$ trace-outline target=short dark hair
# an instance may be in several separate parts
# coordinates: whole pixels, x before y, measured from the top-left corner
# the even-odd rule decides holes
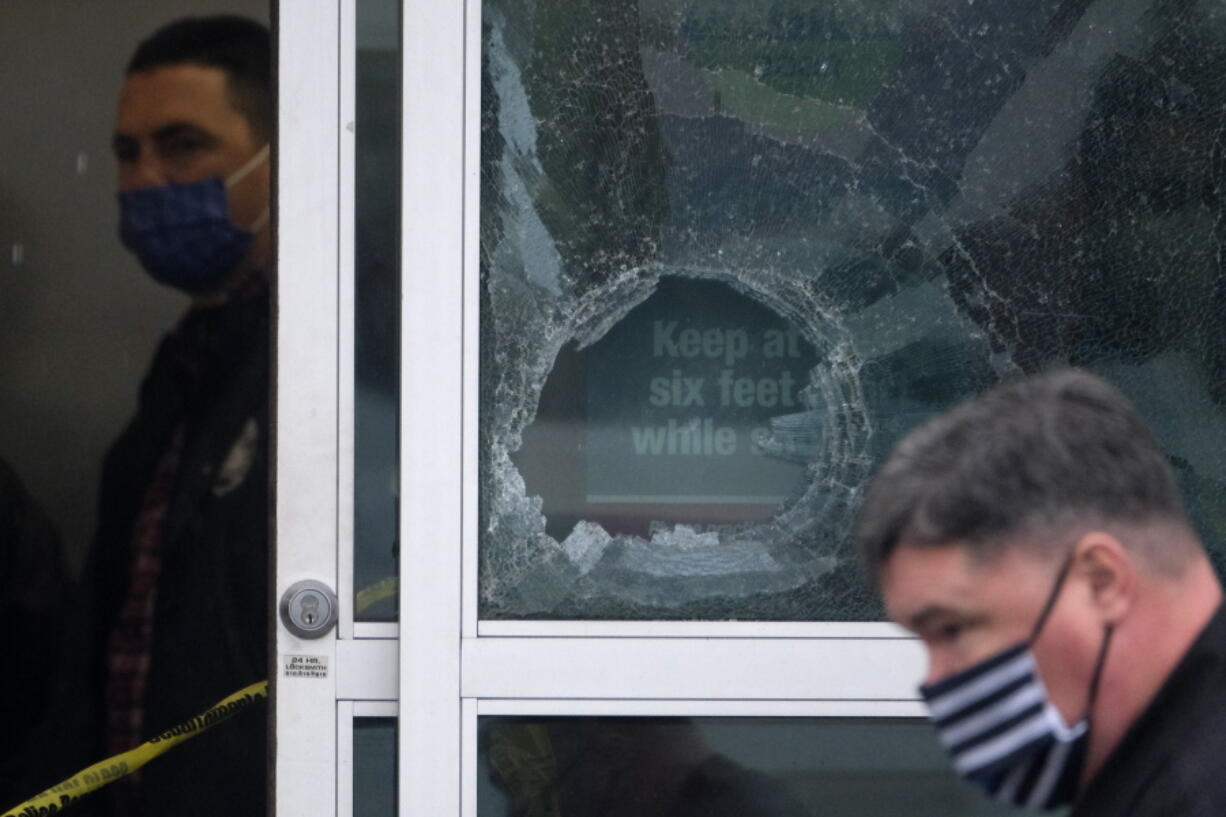
[[[1173,522],[1187,526],[1187,517],[1167,458],[1126,397],[1105,381],[1083,370],[1063,369],[1008,382],[927,422],[902,440],[872,480],[859,515],[857,537],[861,555],[875,580],[896,547],[962,544],[988,556],[1029,532],[1090,521],[1095,524]],[[1151,554],[1159,557],[1158,564],[1171,563],[1167,554]]]
[[[253,20],[233,15],[183,18],[165,25],[139,44],[127,67],[127,73],[148,71],[164,66],[180,64],[194,64],[222,69],[226,74],[233,104],[246,118],[257,138],[268,142],[273,132],[274,109],[271,82],[271,37],[267,27]]]

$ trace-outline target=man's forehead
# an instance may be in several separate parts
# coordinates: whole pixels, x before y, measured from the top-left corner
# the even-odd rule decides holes
[[[985,550],[958,543],[940,545],[900,546],[891,555],[882,570],[882,592],[890,617],[903,624],[931,609],[983,609],[1013,603],[1032,591],[1039,593],[1047,580],[1047,561],[1023,547],[1007,547]]]
[[[962,543],[935,545],[902,545],[893,552],[883,568],[881,586],[885,603],[891,618],[905,625],[934,610],[951,610],[977,607],[990,602],[983,592],[985,584],[990,584],[997,576],[1010,570],[1009,560],[1002,557],[987,558]]]
[[[219,68],[190,63],[160,66],[126,75],[118,100],[115,129],[117,133],[138,137],[173,124],[188,124],[210,131],[219,130],[248,129],[247,117],[234,106],[226,72]]]
[[[913,546],[904,544],[897,547],[886,561],[881,572],[881,587],[886,602],[892,613],[895,607],[910,610],[926,599],[942,596],[963,587],[969,581],[972,563],[965,547],[958,544]]]

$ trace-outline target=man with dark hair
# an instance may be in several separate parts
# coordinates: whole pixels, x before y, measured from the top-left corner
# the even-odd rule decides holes
[[[166,26],[141,44],[132,59],[120,95],[112,147],[119,166],[120,230],[122,239],[154,279],[190,293],[198,306],[218,305],[237,292],[258,287],[270,264],[271,245],[268,226],[270,178],[268,152],[273,116],[270,76],[270,43],[267,28],[237,17],[187,18]]]
[[[269,142],[274,118],[270,80],[270,37],[265,26],[233,16],[174,21],[141,43],[131,61],[118,101],[113,147],[117,161],[121,238],[152,278],[190,294],[192,307],[162,342],[142,386],[136,415],[108,453],[103,467],[98,527],[86,574],[93,609],[92,684],[100,717],[93,749],[95,760],[128,749],[208,708],[223,697],[267,676],[269,277],[271,267]],[[265,724],[259,709],[197,736],[107,790],[101,799],[117,814],[263,814],[265,810]]]
[[[891,617],[916,634],[928,650],[929,672],[920,691],[957,772],[997,799],[1017,805],[1048,808],[1075,803],[1074,815],[1226,815],[1226,778],[1217,770],[1226,750],[1226,623],[1219,580],[1187,519],[1165,456],[1129,403],[1111,386],[1087,372],[1064,370],[1011,382],[932,420],[903,439],[874,478],[861,511],[858,540]]]

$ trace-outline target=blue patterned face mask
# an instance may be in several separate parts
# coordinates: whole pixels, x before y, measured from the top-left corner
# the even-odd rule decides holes
[[[255,233],[268,219],[267,209],[248,230],[237,226],[230,220],[226,190],[239,182],[268,158],[270,148],[266,145],[242,167],[225,180],[215,177],[194,182],[136,189],[119,193],[121,241],[138,258],[145,269],[155,280],[193,294],[207,293],[217,288],[228,273],[236,267],[249,248]]]
[[[1031,649],[1055,603],[1072,562],[1071,556],[1063,568],[1029,639],[949,677],[920,689],[940,738],[953,761],[955,771],[999,801],[1028,808],[1053,809],[1072,802],[1084,764],[1093,705],[1112,630],[1107,626],[1091,682],[1086,716],[1076,724],[1067,725],[1048,696]]]

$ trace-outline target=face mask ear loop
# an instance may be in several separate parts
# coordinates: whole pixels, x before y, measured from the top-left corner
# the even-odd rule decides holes
[[[1058,598],[1064,582],[1071,570],[1075,556],[1075,551],[1066,559],[1059,572],[1051,593],[1048,598],[1033,629],[1028,643],[1033,644],[1037,639]]]
[[[225,184],[227,188],[233,187],[240,182],[270,156],[270,144],[265,144],[256,154],[226,180]],[[246,228],[248,232],[256,233],[267,223],[270,217],[270,210],[267,204],[253,224]]]
[[[1092,676],[1087,703],[1085,716],[1087,721],[1091,719],[1098,692],[1099,685],[1107,654],[1114,630],[1114,624],[1107,624],[1104,628],[1104,637]]]
[[[270,216],[270,208],[266,206],[253,224],[248,227],[248,232],[255,233],[259,231],[269,220]]]
[[[232,187],[239,183],[257,167],[268,158],[270,151],[270,144],[265,144],[255,155],[225,180],[225,185],[227,188]]]

